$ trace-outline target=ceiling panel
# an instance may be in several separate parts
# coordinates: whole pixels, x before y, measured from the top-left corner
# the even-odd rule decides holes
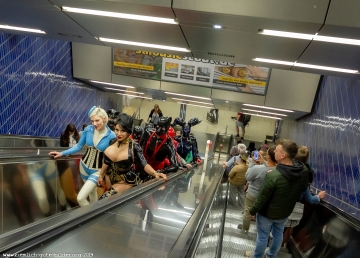
[[[331,3],[326,20],[326,24],[331,25],[338,25],[348,27],[353,27],[360,28],[359,9],[360,11],[360,1],[356,0],[332,0]]]
[[[105,17],[72,13],[67,13],[70,17],[93,35],[97,37],[101,37],[131,41],[141,42],[187,48],[188,46],[184,38],[179,25],[140,21],[124,19],[117,19],[109,17]]]
[[[360,70],[360,46],[349,45],[341,44],[337,44],[331,43],[314,41],[309,46],[299,59],[298,62],[302,63],[318,65],[334,67],[349,69]],[[313,71],[319,73],[321,71]],[[342,74],[336,73],[340,76]]]
[[[173,0],[173,9],[183,9],[196,11],[200,11],[206,13],[219,13],[229,15],[252,16],[252,17],[296,21],[315,23],[322,23],[325,17],[329,1],[330,0],[304,0],[300,1],[296,0],[273,0],[269,1],[259,0],[229,0],[225,1],[211,0]]]
[[[94,44],[101,44],[88,32],[54,6],[45,1],[40,2],[45,4],[39,4],[38,0],[37,4],[15,0],[14,1],[0,2],[0,23],[15,26],[39,29],[44,31],[48,34],[24,33],[18,31],[6,30],[0,30],[6,33],[31,35],[38,37],[45,37],[55,39],[72,41]],[[82,38],[67,36],[62,36],[57,33],[63,33],[63,34],[80,36]]]
[[[176,17],[181,25],[186,25],[198,27],[209,28],[213,28],[214,24],[221,25],[223,30],[238,31],[254,33],[257,33],[259,29],[267,29],[287,31],[295,31],[305,33],[316,33],[321,27],[322,21],[317,23],[293,21],[276,19],[246,16],[231,15],[227,15],[218,13],[208,13],[197,11],[188,10],[180,9],[174,9]]]
[[[286,38],[274,37],[250,33],[229,31],[227,30],[219,30],[189,26],[182,26],[184,34],[188,41],[191,50],[195,52],[208,52],[235,56],[232,62],[247,64],[255,57],[259,57],[271,59],[288,60],[297,60],[310,41]],[[221,55],[218,59],[222,59]]]
[[[97,0],[86,1],[82,0],[48,0],[55,5],[60,6],[74,7],[79,8],[99,10],[103,11],[118,12],[124,13],[141,15],[154,16],[168,18],[174,18],[174,15],[171,9],[171,0],[109,0],[111,1]]]

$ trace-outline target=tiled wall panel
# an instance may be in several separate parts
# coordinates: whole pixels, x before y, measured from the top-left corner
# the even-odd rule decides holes
[[[58,137],[68,123],[74,123],[80,130],[83,123],[91,122],[87,116],[88,110],[94,105],[99,105],[105,109],[113,108],[118,110],[122,108],[121,99],[119,95],[102,92],[72,77],[71,43],[66,41],[50,40],[40,38],[0,33],[0,134],[11,134],[45,136]]]
[[[297,122],[284,121],[281,126],[280,131],[280,137],[291,139],[301,145],[309,146],[310,154],[309,164],[315,169],[315,178],[313,186],[318,189],[322,189],[327,191],[328,196],[326,200],[357,218],[360,219],[360,176],[359,172],[360,162],[360,107],[359,103],[360,97],[360,80],[326,76],[324,79],[320,88],[319,94],[313,114]]]

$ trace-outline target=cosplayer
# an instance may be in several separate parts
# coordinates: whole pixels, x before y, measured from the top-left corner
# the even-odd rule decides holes
[[[185,160],[176,152],[176,157],[178,162],[182,169],[183,168],[188,168],[188,169],[192,168],[192,166],[191,164],[187,164]],[[175,149],[176,151],[179,143],[174,139],[175,135],[175,131],[174,131],[173,127],[170,126],[168,132],[169,137],[172,139]],[[166,158],[164,162],[165,166],[170,166],[170,161]]]
[[[148,174],[156,178],[160,177],[166,180],[166,175],[157,172],[148,164],[143,155],[141,147],[129,137],[132,131],[133,119],[128,115],[123,113],[119,115],[116,124],[115,129],[116,139],[111,140],[109,147],[104,152],[104,162],[98,180],[98,184],[104,186],[105,171],[111,166],[111,175],[107,175],[111,182],[112,188],[103,194],[100,199],[101,199],[114,194],[119,193],[131,188],[138,183],[136,172],[133,166],[136,166],[137,171],[144,171]]]
[[[176,136],[175,139],[178,143],[177,151],[182,158],[186,160],[187,163],[197,163],[201,162],[201,158],[198,154],[198,148],[196,138],[190,133],[191,127],[195,126],[201,122],[197,118],[193,118],[188,121],[188,123],[185,122],[183,118],[177,118],[174,120],[174,124],[180,125],[182,128],[182,135],[180,136]]]
[[[172,172],[178,172],[179,166],[176,157],[176,151],[174,147],[172,139],[166,134],[168,130],[172,119],[164,116],[159,118],[158,122],[155,129],[148,127],[145,128],[143,135],[141,139],[140,144],[142,147],[145,157],[148,162],[154,169],[166,174]],[[164,161],[167,157],[170,163],[165,169],[164,165]]]
[[[108,118],[108,124],[109,128],[113,131],[115,130],[116,120],[120,112],[117,111],[113,109],[109,109],[107,112]]]
[[[141,138],[143,134],[144,129],[143,128],[139,126],[135,126],[132,132],[131,138],[136,142],[139,143]]]
[[[110,141],[116,137],[107,125],[108,120],[108,116],[104,109],[93,106],[88,113],[92,123],[93,124],[86,127],[77,145],[69,149],[62,152],[58,152],[54,151],[49,153],[49,155],[54,155],[54,158],[58,158],[62,156],[73,154],[81,150],[86,143],[87,149],[80,162],[80,173],[84,182],[83,186],[78,194],[77,199],[80,206],[88,205],[87,197],[89,197],[91,203],[95,202],[98,199],[96,189],[98,177],[102,166],[103,156],[103,152],[109,145]]]

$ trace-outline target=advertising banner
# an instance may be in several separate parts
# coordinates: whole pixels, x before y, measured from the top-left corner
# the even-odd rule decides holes
[[[137,50],[127,50],[118,48],[114,48],[114,52],[113,73],[118,74],[145,78],[159,80],[170,81],[179,83],[190,84],[232,91],[256,94],[261,95],[265,95],[270,73],[270,69],[265,67],[252,66],[241,64],[181,56],[176,55],[159,53]]]

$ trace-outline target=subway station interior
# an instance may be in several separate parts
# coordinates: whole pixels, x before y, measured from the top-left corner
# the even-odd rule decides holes
[[[6,257],[128,257],[255,257],[259,225],[253,219],[247,231],[238,228],[244,217],[244,204],[239,204],[242,194],[233,199],[231,184],[223,164],[232,160],[229,151],[241,141],[248,149],[251,142],[260,151],[266,139],[268,146],[276,145],[279,139],[288,139],[300,146],[306,146],[310,152],[308,163],[314,172],[313,181],[308,187],[314,197],[326,190],[326,196],[317,204],[302,203],[300,216],[287,241],[273,257],[270,250],[261,257],[342,258],[360,257],[360,148],[356,147],[360,140],[360,1],[346,0],[134,0],[0,0],[0,253]],[[70,147],[61,147],[60,137],[69,123],[80,132],[84,124],[96,123],[90,114],[93,106],[132,116],[132,127],[139,126],[145,133],[148,129],[149,115],[155,105],[181,135],[179,139],[182,147],[185,128],[189,124],[197,145],[197,160],[193,157],[192,167],[184,166],[166,174],[167,180],[153,179],[106,198],[79,207],[78,195],[85,182],[81,168],[83,160],[91,146],[80,147],[78,152],[56,158],[48,153],[65,151]],[[237,121],[238,112],[250,119],[243,132]],[[97,185],[94,192],[99,198],[106,189]],[[275,238],[272,234],[265,245],[272,246]]]

